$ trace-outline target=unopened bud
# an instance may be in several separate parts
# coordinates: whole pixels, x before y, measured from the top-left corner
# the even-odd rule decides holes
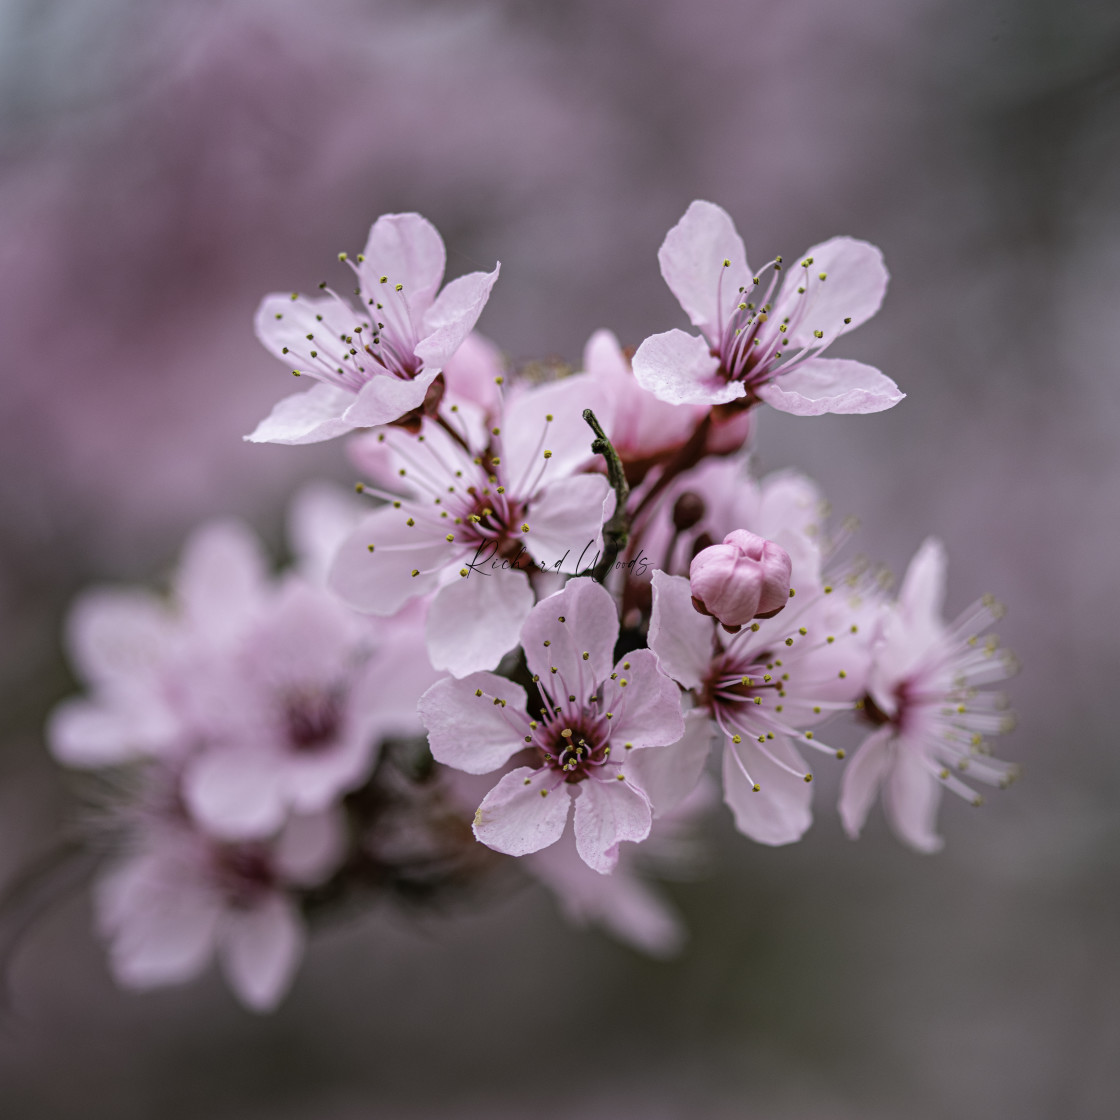
[[[705,516],[706,508],[704,501],[699,495],[691,491],[683,492],[674,504],[672,511],[672,519],[674,527],[679,531],[685,531],[692,528]]]
[[[691,562],[690,579],[693,605],[699,613],[714,617],[732,633],[755,618],[769,618],[778,613],[788,603],[790,592],[791,562],[788,553],[777,544],[742,528],[729,533],[721,544],[714,544],[700,551]]]

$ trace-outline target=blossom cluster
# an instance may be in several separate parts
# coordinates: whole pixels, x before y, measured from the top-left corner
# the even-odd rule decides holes
[[[510,369],[498,348],[474,330],[500,268],[444,282],[444,242],[419,214],[381,216],[351,267],[357,306],[322,283],[319,295],[269,294],[255,317],[260,341],[311,387],[282,399],[247,439],[295,445],[343,437],[361,478],[355,497],[318,485],[298,494],[291,515],[292,566],[277,575],[246,525],[214,522],[192,535],[163,596],[127,588],[86,592],[71,612],[67,644],[86,693],[57,707],[47,732],[61,763],[118,777],[107,807],[113,852],[95,886],[97,920],[118,981],[137,988],[188,980],[217,958],[238,998],[254,1009],[272,1008],[290,985],[311,920],[340,902],[438,897],[519,867],[551,889],[569,918],[596,922],[648,953],[670,954],[684,939],[677,915],[644,877],[656,865],[678,864],[721,793],[737,831],[763,846],[797,842],[812,824],[815,766],[841,763],[838,812],[847,835],[857,837],[877,799],[897,837],[922,852],[941,846],[936,817],[943,790],[979,804],[976,784],[1007,785],[1016,770],[991,756],[988,740],[1011,726],[1000,695],[983,687],[1010,674],[1014,663],[986,633],[1001,609],[987,596],[950,623],[942,617],[946,554],[934,538],[920,546],[895,597],[866,565],[844,561],[816,484],[794,471],[756,478],[749,459],[757,413],[765,406],[802,416],[884,411],[904,396],[880,370],[824,351],[879,310],[889,275],[875,246],[843,236],[753,270],[731,218],[716,204],[693,202],[658,253],[662,275],[698,334],[671,328],[627,352],[606,329],[587,341],[580,370]],[[866,733],[850,760],[831,730],[843,713]]]

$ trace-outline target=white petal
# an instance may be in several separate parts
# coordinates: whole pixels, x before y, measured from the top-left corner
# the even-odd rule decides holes
[[[415,348],[415,354],[423,361],[426,368],[441,369],[468,337],[486,304],[491,290],[499,274],[500,264],[491,273],[475,272],[462,276],[451,282],[442,290],[423,318],[423,336]]]
[[[671,813],[696,786],[708,757],[715,727],[704,712],[693,710],[686,716],[684,733],[678,741],[668,746],[647,748],[636,752],[625,760],[625,771],[629,779],[646,793],[652,803],[655,819]]]
[[[431,222],[415,212],[381,215],[371,228],[364,250],[365,261],[358,264],[358,271],[364,287],[373,295],[402,284],[402,294],[417,324],[434,299],[442,280],[445,267],[445,250],[441,236]],[[382,276],[388,277],[385,286],[379,282]],[[388,291],[389,298],[396,292]]]
[[[787,844],[799,840],[811,825],[811,784],[777,766],[748,740],[738,745],[726,742],[723,763],[724,799],[733,812],[737,828],[756,842],[774,846]],[[767,742],[767,750],[796,769],[804,771],[804,762],[784,738],[780,736]],[[761,788],[756,792],[735,759],[736,751],[754,782]]]
[[[891,754],[889,742],[892,731],[891,727],[884,727],[867,738],[847,764],[842,779],[838,809],[845,832],[852,839],[857,839],[891,765]]]
[[[263,837],[272,834],[283,821],[286,808],[282,793],[282,775],[271,754],[233,745],[212,748],[190,760],[183,775],[182,786],[183,797],[194,818],[211,834],[229,840]]]
[[[939,851],[945,842],[936,830],[936,818],[942,794],[942,788],[936,777],[924,765],[917,750],[909,749],[904,738],[897,741],[894,765],[884,785],[883,794],[884,810],[889,823],[898,837],[917,850],[928,853]]]
[[[365,384],[351,402],[344,415],[344,420],[351,428],[375,426],[394,422],[423,403],[428,388],[438,374],[438,369],[425,369],[413,378],[407,380],[388,375],[377,375]]]

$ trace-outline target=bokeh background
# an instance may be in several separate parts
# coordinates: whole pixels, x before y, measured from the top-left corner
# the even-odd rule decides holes
[[[844,839],[824,782],[815,829],[793,849],[754,847],[716,815],[708,876],[669,887],[693,935],[684,956],[665,965],[564,925],[545,894],[527,890],[488,908],[411,922],[379,912],[321,935],[279,1014],[262,1020],[240,1010],[216,978],[140,997],[113,988],[81,888],[65,889],[11,956],[0,1036],[0,1115],[37,1120],[356,1120],[368,1117],[772,1118],[779,1120],[1113,1117],[1120,1114],[1120,769],[1116,708],[1120,507],[1120,210],[1120,8],[1104,0],[443,0],[8,0],[0,5],[0,504],[0,880],[11,880],[71,825],[76,803],[66,777],[47,758],[40,728],[51,705],[73,689],[58,636],[68,600],[89,581],[151,580],[167,569],[192,524],[219,511],[243,514],[278,546],[284,499],[305,477],[349,477],[339,447],[250,447],[239,439],[290,385],[251,334],[251,313],[264,291],[313,286],[383,211],[419,209],[444,232],[452,274],[502,262],[502,276],[479,326],[517,360],[552,354],[576,361],[590,332],[610,325],[627,344],[684,321],[657,273],[656,247],[693,197],[717,200],[735,216],[753,261],[847,232],[882,245],[894,279],[883,312],[846,342],[844,354],[879,364],[910,396],[883,416],[802,420],[769,413],[759,423],[762,467],[802,466],[825,486],[837,512],[861,519],[858,547],[900,571],[927,533],[950,547],[950,612],[991,589],[1011,608],[1000,633],[1025,663],[1009,690],[1021,724],[999,753],[1023,763],[1024,780],[977,811],[951,799],[942,812],[947,850],[930,859],[901,848],[876,817],[859,844]]]

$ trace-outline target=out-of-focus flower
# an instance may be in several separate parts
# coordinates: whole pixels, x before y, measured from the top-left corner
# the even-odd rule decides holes
[[[574,571],[581,555],[589,567],[601,548],[601,526],[610,514],[613,495],[603,475],[582,472],[591,459],[591,434],[581,415],[584,408],[606,408],[606,401],[585,374],[522,392],[509,399],[496,424],[467,404],[448,412],[447,429],[428,419],[418,437],[396,427],[363,438],[367,468],[385,485],[362,488],[389,503],[362,522],[341,547],[331,572],[331,585],[357,610],[383,615],[395,613],[408,599],[435,593],[427,617],[428,652],[435,667],[459,675],[494,667],[514,645],[534,600],[526,570],[534,565],[554,571]],[[399,484],[402,495],[384,487]]]
[[[294,892],[320,884],[336,867],[344,847],[342,822],[334,812],[291,818],[277,835],[249,842],[225,843],[203,833],[186,820],[160,814],[145,821],[130,837],[131,849],[95,886],[96,919],[100,934],[109,942],[111,970],[119,983],[127,987],[145,989],[184,982],[197,976],[216,955],[234,993],[248,1007],[259,1012],[273,1009],[288,989],[303,951],[305,930]]]
[[[865,242],[841,236],[809,249],[797,266],[787,267],[780,257],[754,274],[748,267],[744,246],[729,215],[717,205],[699,200],[692,203],[678,224],[669,231],[658,253],[662,275],[701,336],[674,330],[646,338],[634,355],[633,367],[638,383],[666,402],[716,405],[739,401],[748,406],[761,400],[782,411],[803,415],[876,412],[894,406],[903,396],[894,382],[872,367],[853,360],[821,357],[835,339],[874,316],[881,303],[889,277],[878,249]],[[772,268],[771,280],[764,286],[761,273]],[[779,289],[778,278],[783,269],[787,274]]]
[[[1015,777],[1016,767],[990,757],[984,737],[1009,730],[1013,723],[1001,695],[978,687],[1011,676],[1017,665],[993,637],[979,637],[1002,613],[1002,608],[987,595],[948,626],[941,617],[947,559],[940,541],[927,539],[912,559],[895,606],[886,619],[875,647],[863,714],[880,726],[861,745],[845,772],[838,806],[848,836],[858,837],[875,797],[881,792],[886,819],[900,839],[920,851],[938,851],[944,842],[936,831],[936,817],[943,787],[977,805],[982,800],[957,774],[964,772],[987,784],[1004,786]]]
[[[702,549],[693,559],[690,569],[690,583],[693,605],[698,613],[716,618],[730,632],[734,632],[753,619],[773,617],[785,607],[789,598],[791,567],[790,555],[779,545],[745,529],[736,529],[727,535],[722,543]]]
[[[511,855],[525,855],[556,843],[565,830],[573,798],[576,802],[574,832],[577,851],[587,865],[604,874],[615,868],[621,841],[641,841],[649,835],[653,814],[650,796],[630,765],[631,753],[676,743],[684,732],[679,690],[660,669],[651,650],[636,650],[610,669],[619,628],[613,599],[600,585],[581,577],[533,607],[520,634],[528,666],[539,696],[533,719],[523,687],[489,672],[438,682],[421,698],[420,711],[435,759],[475,775],[496,771],[524,751],[526,763],[506,773],[484,799],[475,816],[475,834],[484,844]],[[672,749],[660,752],[666,768],[674,768]]]
[[[442,239],[432,224],[416,213],[383,215],[372,226],[364,251],[350,265],[357,279],[361,311],[329,289],[326,297],[311,298],[275,293],[264,298],[255,317],[257,336],[272,353],[286,361],[297,375],[313,377],[320,384],[282,400],[247,439],[256,442],[303,444],[329,439],[357,428],[390,423],[421,406],[439,372],[474,328],[500,270],[469,273],[440,289],[447,259]]]

